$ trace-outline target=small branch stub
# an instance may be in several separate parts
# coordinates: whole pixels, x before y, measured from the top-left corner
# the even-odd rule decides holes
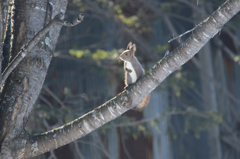
[[[59,18],[57,23],[60,25],[69,27],[74,26],[82,22],[84,18],[84,14],[83,11],[80,15],[79,13],[78,19],[77,17],[74,21],[70,22],[65,21],[61,20],[60,21]]]

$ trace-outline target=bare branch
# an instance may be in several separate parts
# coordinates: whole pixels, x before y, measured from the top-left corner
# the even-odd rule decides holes
[[[136,43],[140,45],[141,48],[145,50],[143,52],[146,56],[147,57],[152,60],[155,61],[158,56],[157,56],[154,54],[153,53],[150,57],[148,53],[153,51],[153,49],[149,42],[145,40],[145,39],[140,36],[133,30],[127,27],[121,20],[114,18],[114,16],[113,15],[108,13],[106,10],[102,9],[97,5],[91,1],[89,0],[86,1],[86,2],[90,7],[89,9],[102,15],[103,15],[109,19],[110,19],[116,23],[120,26],[121,26],[120,29],[123,32],[128,36],[132,38]]]
[[[121,135],[121,140],[124,151],[128,158],[129,159],[133,159],[133,158],[130,154],[126,146],[125,140],[123,139],[123,135]],[[121,129],[120,132],[121,134]]]
[[[82,22],[84,17],[84,13],[82,12],[79,16],[78,18],[71,22],[64,21],[59,19],[57,21],[58,24],[60,25],[69,27],[74,26]]]
[[[39,31],[34,37],[27,45],[23,47],[17,55],[8,66],[4,71],[2,74],[2,80],[0,84],[0,88],[1,87],[8,77],[11,72],[12,72],[21,61],[28,53],[46,33],[50,31],[50,29],[54,27],[55,25],[72,26],[76,25],[82,22],[84,17],[84,13],[81,13],[77,19],[72,22],[67,22],[60,19],[63,15],[63,13],[58,13],[46,26],[46,27]]]
[[[191,10],[193,10],[199,13],[199,14],[204,16],[205,19],[207,16],[206,12],[205,11],[201,9],[190,1],[184,0],[178,0],[178,1],[183,3],[187,5],[193,9]]]
[[[75,147],[75,149],[79,158],[81,159],[85,159],[83,155],[80,150],[79,145],[78,147],[78,143],[79,142],[75,141],[73,143]]]
[[[193,28],[187,31],[180,35],[176,37],[174,37],[167,42],[169,43],[174,40],[177,39],[181,38],[183,36],[193,31],[200,25],[201,25],[201,23],[199,24]]]
[[[59,97],[52,92],[48,87],[43,87],[43,89],[49,93],[62,107],[66,108],[66,107],[63,102],[59,99]]]

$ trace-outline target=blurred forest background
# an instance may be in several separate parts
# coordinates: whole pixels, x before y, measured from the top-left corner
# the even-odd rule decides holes
[[[214,37],[195,57],[172,74],[157,88],[152,92],[149,106],[142,112],[131,110],[127,112],[119,118],[106,124],[85,137],[57,149],[35,158],[40,159],[50,158],[55,159],[192,159],[235,159],[240,158],[240,140],[239,136],[240,128],[240,32],[240,15],[238,14],[222,28],[221,32]],[[222,4],[224,0],[100,0],[69,0],[68,7],[65,19],[72,21],[80,11],[85,13],[85,18],[81,25],[69,28],[63,27],[41,94],[29,120],[27,128],[31,134],[44,132],[60,126],[84,114],[107,101],[122,91],[124,87],[124,78],[123,63],[117,58],[130,41],[137,44],[136,55],[146,71],[162,58],[167,50],[171,51],[179,45],[189,36],[191,32],[174,41],[167,41],[193,28],[207,17]]]

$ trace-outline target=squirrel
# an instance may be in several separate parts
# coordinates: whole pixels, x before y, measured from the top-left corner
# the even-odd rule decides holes
[[[140,63],[137,59],[135,55],[136,49],[136,45],[131,42],[128,43],[126,50],[122,52],[122,54],[118,57],[123,61],[124,61],[125,80],[125,85],[124,89],[130,85],[135,83],[139,78],[143,77],[145,73],[144,74],[144,70],[142,67]],[[143,109],[143,108],[147,106],[150,100],[150,94],[149,94],[136,106],[136,110],[142,111]]]

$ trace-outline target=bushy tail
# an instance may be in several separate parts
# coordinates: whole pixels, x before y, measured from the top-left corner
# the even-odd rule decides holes
[[[148,94],[138,105],[134,108],[135,110],[142,111],[144,107],[145,107],[149,104],[150,98],[150,94]]]

